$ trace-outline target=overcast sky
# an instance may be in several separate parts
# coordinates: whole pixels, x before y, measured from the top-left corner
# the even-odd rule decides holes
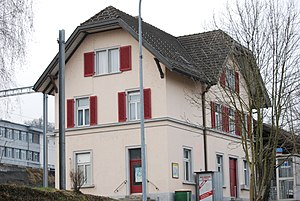
[[[64,29],[67,39],[75,29],[81,23],[88,19],[108,6],[113,6],[133,16],[138,16],[138,0],[87,0],[83,1],[77,0],[34,0],[34,23],[35,31],[33,34],[29,45],[27,61],[23,69],[18,71],[17,76],[17,83],[18,87],[29,86],[33,85],[51,61],[58,51],[58,45],[57,41],[59,30]],[[175,1],[173,0],[142,0],[142,16],[143,20],[175,36],[192,34],[205,31],[205,27],[212,21],[213,15],[218,13],[225,8],[226,0],[208,0],[210,1],[198,0]],[[43,106],[43,98],[42,94],[31,94],[27,95],[19,96],[20,105],[15,108],[11,113],[10,117],[6,116],[1,118],[21,123],[27,120],[42,117]],[[54,102],[53,97],[49,97],[49,121],[54,123]]]

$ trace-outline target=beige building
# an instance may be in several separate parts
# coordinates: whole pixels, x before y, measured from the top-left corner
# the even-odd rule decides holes
[[[192,190],[192,199],[196,201],[194,171],[220,171],[222,176],[224,201],[235,197],[248,201],[249,170],[241,144],[241,136],[250,129],[240,125],[242,119],[250,122],[247,113],[247,104],[231,106],[227,97],[229,92],[243,98],[245,103],[249,102],[248,91],[244,77],[245,73],[239,66],[232,50],[235,44],[231,38],[221,30],[179,37],[175,37],[143,21],[143,40],[144,92],[145,126],[148,192],[151,198],[167,201],[174,200],[174,191],[181,189]],[[69,172],[75,169],[82,170],[86,179],[81,192],[118,198],[141,193],[141,163],[139,111],[140,106],[139,93],[139,68],[137,19],[113,7],[108,7],[77,27],[66,43],[65,93],[66,101],[66,143],[67,189],[71,188]],[[56,96],[56,127],[58,130],[58,94],[55,89],[58,85],[58,56],[56,56],[34,86],[35,90]],[[244,112],[241,119],[237,108]]]

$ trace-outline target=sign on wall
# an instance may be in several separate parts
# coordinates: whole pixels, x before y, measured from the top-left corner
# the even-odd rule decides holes
[[[204,201],[213,201],[213,196],[214,192],[213,189],[212,174],[208,173],[209,174],[203,174],[199,175],[199,187],[198,185],[199,191],[199,200]]]

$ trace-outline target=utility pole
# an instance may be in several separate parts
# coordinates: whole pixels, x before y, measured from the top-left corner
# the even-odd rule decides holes
[[[48,99],[47,94],[43,94],[43,187],[48,187],[48,145],[47,134],[48,116]]]
[[[140,117],[141,141],[141,148],[142,168],[142,199],[143,201],[147,201],[147,181],[146,162],[146,151],[145,147],[144,118],[144,100],[143,81],[143,75],[142,56],[142,28],[141,9],[141,0],[139,0],[139,15],[138,19],[139,31],[139,70],[140,88]]]
[[[66,171],[65,152],[65,31],[63,30],[59,30],[59,189],[64,190],[66,189]]]

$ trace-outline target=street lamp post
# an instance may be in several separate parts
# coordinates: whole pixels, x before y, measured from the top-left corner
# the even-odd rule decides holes
[[[142,28],[141,9],[141,0],[139,0],[139,15],[138,19],[139,31],[139,67],[140,91],[140,116],[141,140],[141,148],[142,168],[142,191],[143,201],[147,201],[147,181],[146,176],[147,178],[146,167],[146,153],[145,146],[144,119],[144,100],[143,83],[143,79],[142,54]]]

